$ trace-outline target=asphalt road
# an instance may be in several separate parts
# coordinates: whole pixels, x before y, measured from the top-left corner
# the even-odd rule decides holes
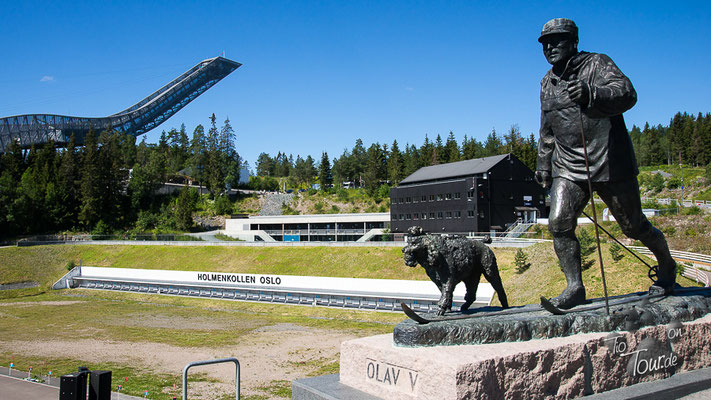
[[[36,383],[28,382],[18,378],[13,378],[2,375],[0,375],[0,400],[25,400],[29,399],[38,400],[57,400],[59,396],[59,389],[56,387]]]

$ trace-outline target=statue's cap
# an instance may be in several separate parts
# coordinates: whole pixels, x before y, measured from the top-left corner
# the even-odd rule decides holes
[[[545,23],[542,29],[540,37],[538,39],[539,42],[542,42],[545,36],[554,34],[563,33],[571,34],[573,36],[577,38],[578,36],[578,28],[574,21],[566,18],[554,18]]]

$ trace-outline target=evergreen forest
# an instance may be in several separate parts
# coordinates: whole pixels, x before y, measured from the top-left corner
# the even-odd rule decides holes
[[[148,144],[143,140],[137,144],[135,137],[114,131],[89,132],[83,146],[77,146],[73,138],[64,148],[56,148],[54,143],[22,150],[15,142],[0,157],[0,238],[68,231],[100,234],[120,231],[138,233],[150,231],[158,227],[163,231],[185,232],[194,229],[193,214],[208,207],[213,214],[230,214],[233,209],[228,193],[229,188],[237,188],[243,163],[237,151],[235,133],[228,118],[219,127],[214,113],[209,119],[208,128],[198,125],[189,137],[185,126],[162,133],[158,144]],[[273,156],[263,151],[256,161],[256,175],[251,177],[246,188],[257,190],[280,190],[311,189],[317,183],[322,191],[331,191],[345,187],[360,188],[371,196],[378,196],[421,167],[501,154],[511,153],[535,171],[538,135],[523,136],[515,125],[502,135],[492,130],[483,142],[466,136],[459,142],[452,131],[444,139],[439,134],[432,140],[426,135],[423,144],[375,143],[366,145],[359,138],[352,147],[333,159],[325,151],[317,158],[279,152]],[[711,183],[711,114],[676,113],[667,126],[633,126],[629,131],[639,167],[668,164],[706,167],[706,181]],[[205,188],[208,193],[201,196],[195,189],[186,187],[173,194],[159,194],[165,182],[189,182]]]

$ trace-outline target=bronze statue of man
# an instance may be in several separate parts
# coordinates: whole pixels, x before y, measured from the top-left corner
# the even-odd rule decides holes
[[[671,292],[675,284],[676,265],[669,252],[664,234],[650,224],[642,212],[637,177],[638,171],[633,149],[622,114],[636,104],[636,93],[630,81],[607,55],[577,51],[578,27],[571,19],[557,18],[545,23],[538,41],[542,44],[545,59],[553,66],[541,80],[541,120],[536,179],[545,188],[550,188],[551,204],[549,219],[549,230],[553,236],[554,248],[566,277],[567,287],[562,294],[550,301],[560,308],[569,308],[584,302],[586,298],[581,269],[580,245],[575,235],[577,220],[589,201],[588,179],[592,180],[592,188],[606,204],[626,235],[640,241],[653,252],[658,262],[657,280],[650,288],[650,293]],[[590,173],[588,177],[583,146],[587,147],[588,164]],[[586,138],[583,144],[581,130]]]

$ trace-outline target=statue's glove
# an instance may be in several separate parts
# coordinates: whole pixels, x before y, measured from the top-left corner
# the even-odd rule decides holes
[[[580,80],[574,80],[568,84],[568,91],[570,99],[574,102],[582,106],[588,106],[590,99],[590,89],[589,85],[585,82]]]
[[[538,183],[545,189],[549,189],[551,187],[552,183],[552,179],[551,174],[549,171],[537,170],[535,173],[535,178]]]

